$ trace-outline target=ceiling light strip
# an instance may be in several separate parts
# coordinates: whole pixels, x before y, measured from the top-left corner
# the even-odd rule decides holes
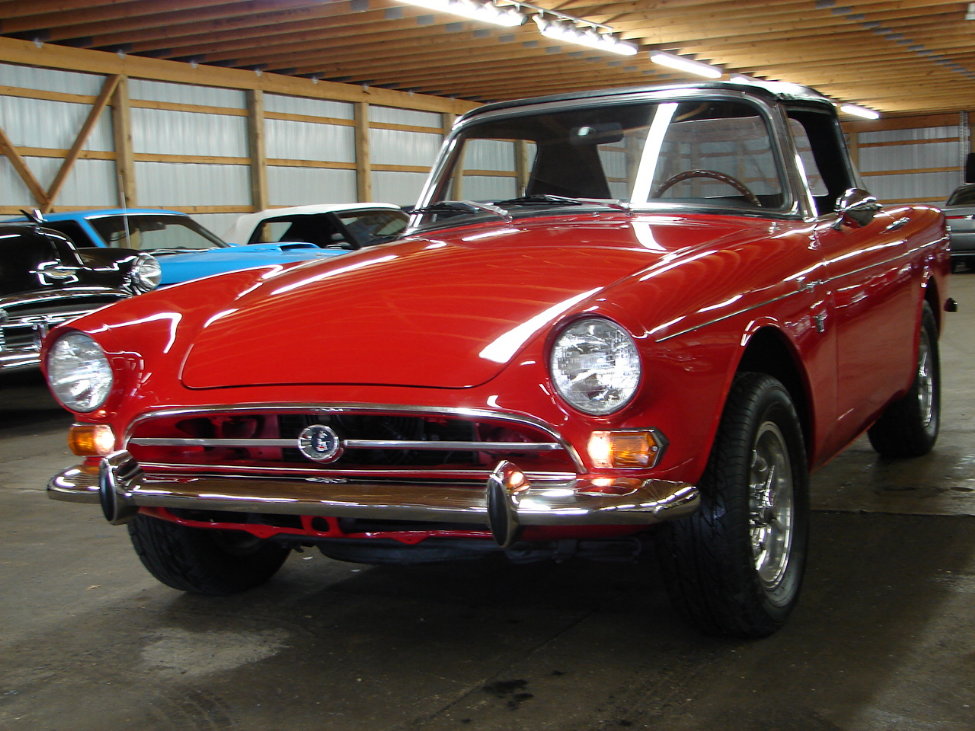
[[[856,116],[861,118],[875,120],[880,118],[880,114],[874,110],[858,105],[845,103],[840,105],[840,111],[851,116]]]
[[[501,7],[492,2],[481,2],[477,0],[403,0],[405,3],[427,9],[446,13],[505,27],[513,27],[522,25],[527,18],[514,5]]]
[[[639,50],[637,45],[621,40],[610,26],[516,0],[401,0],[407,4],[507,27],[521,26],[531,16],[543,36],[556,40],[621,55],[635,55]]]
[[[583,21],[570,21],[559,18],[550,18],[541,13],[533,18],[541,34],[548,38],[618,54],[630,56],[637,54],[638,48],[635,44],[622,41],[609,32],[598,30],[606,26],[593,24],[581,28],[575,24]]]
[[[680,56],[664,52],[656,51],[650,53],[650,58],[653,63],[702,77],[715,79],[720,78],[723,74],[722,70],[717,67]]]

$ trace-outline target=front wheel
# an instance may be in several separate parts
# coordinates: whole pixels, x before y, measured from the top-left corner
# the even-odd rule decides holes
[[[701,506],[693,516],[659,526],[657,550],[669,595],[677,610],[704,631],[713,634],[753,638],[767,636],[782,626],[797,601],[805,565],[809,518],[807,465],[801,428],[790,395],[778,380],[764,374],[744,373],[736,376],[700,486]]]
[[[240,592],[263,584],[275,574],[290,553],[290,548],[256,538],[244,532],[215,530],[187,527],[161,519],[139,515],[127,524],[131,541],[142,563],[157,580],[173,588],[193,593],[213,595],[226,595]]]
[[[918,356],[914,379],[911,388],[903,397],[889,405],[879,419],[868,431],[868,438],[874,449],[883,457],[892,458],[916,457],[928,453],[936,442],[940,426],[940,364],[938,348],[938,329],[933,310],[928,303],[924,303],[918,345]]]

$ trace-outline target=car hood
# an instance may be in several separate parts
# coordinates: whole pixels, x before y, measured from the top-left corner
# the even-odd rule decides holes
[[[703,246],[741,238],[751,240],[767,231],[769,223],[714,216],[692,221],[661,217],[636,220],[621,216],[610,221],[581,217],[572,220],[523,222],[438,231],[433,238],[413,238],[356,252],[332,262],[309,264],[270,274],[240,295],[228,309],[212,316],[196,337],[183,365],[182,380],[190,388],[285,384],[363,384],[460,388],[483,384],[502,370],[527,343],[549,331],[553,322],[605,300],[609,290],[656,268],[671,268]]]
[[[327,259],[346,253],[344,250],[327,250],[310,243],[295,243],[239,245],[195,251],[165,252],[154,252],[162,271],[161,286],[170,285],[215,274],[267,265],[282,264],[313,259]]]

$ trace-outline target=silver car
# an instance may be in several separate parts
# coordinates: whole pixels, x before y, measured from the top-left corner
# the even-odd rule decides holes
[[[965,263],[969,269],[975,269],[975,183],[968,183],[959,187],[951,194],[943,208],[945,214],[950,235],[951,259],[953,270],[958,263]]]

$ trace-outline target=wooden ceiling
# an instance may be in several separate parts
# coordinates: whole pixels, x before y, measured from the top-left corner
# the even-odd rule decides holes
[[[975,20],[964,19],[970,3],[923,0],[536,0],[531,4],[609,26],[641,48],[637,56],[619,57],[541,37],[533,22],[513,29],[490,26],[388,0],[0,0],[0,36],[207,65],[249,69],[478,101],[500,100],[573,90],[684,81],[692,78],[653,64],[647,52],[663,50],[720,66],[726,72],[809,85],[840,101],[858,103],[888,114],[917,114],[975,109]]]

